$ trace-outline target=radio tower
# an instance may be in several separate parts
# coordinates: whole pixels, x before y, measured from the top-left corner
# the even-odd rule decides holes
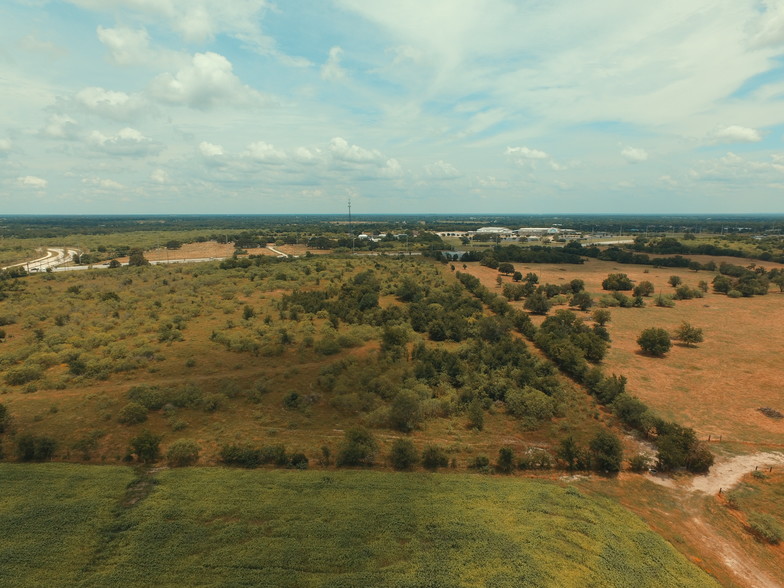
[[[352,254],[354,251],[354,241],[353,228],[351,210],[351,198],[349,195],[348,201],[348,205],[349,225],[349,229],[352,240]]]

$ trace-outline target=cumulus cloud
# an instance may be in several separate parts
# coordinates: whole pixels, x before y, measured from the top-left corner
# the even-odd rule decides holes
[[[93,131],[88,137],[87,142],[94,150],[106,153],[111,155],[130,156],[142,156],[154,154],[160,152],[162,148],[160,144],[146,137],[140,131],[127,127],[120,130],[116,135],[110,136],[105,135],[99,131]]]
[[[188,42],[204,42],[213,39],[217,34],[224,33],[248,37],[261,36],[258,26],[259,16],[268,5],[267,0],[249,0],[216,2],[212,0],[69,0],[75,4],[92,10],[113,11],[127,19],[134,17],[155,24],[160,24],[162,20],[183,36]],[[262,38],[256,41],[262,43]]]
[[[299,147],[294,151],[292,156],[295,161],[301,164],[310,165],[316,164],[320,161],[322,153],[319,149],[312,150],[304,147]]]
[[[81,179],[83,184],[92,185],[100,188],[107,189],[123,189],[125,186],[113,180],[104,178],[96,177],[86,177]]]
[[[267,164],[272,164],[276,165],[281,164],[286,160],[286,153],[263,141],[258,141],[248,145],[244,155],[255,162]]]
[[[176,74],[166,73],[157,76],[152,82],[149,89],[151,96],[165,103],[185,105],[200,110],[206,110],[222,104],[247,104],[260,103],[262,99],[261,94],[242,83],[233,72],[233,67],[230,61],[222,55],[211,52],[194,54],[190,64],[180,69]]]
[[[439,161],[425,166],[426,175],[430,178],[440,180],[447,180],[459,178],[462,174],[452,165],[440,159]]]
[[[555,171],[560,171],[567,168],[554,160],[551,155],[546,152],[536,149],[523,146],[519,147],[507,147],[505,153],[508,158],[519,166],[536,170],[539,164],[545,165]]]
[[[68,115],[62,114],[54,114],[49,116],[46,123],[40,131],[44,136],[55,139],[75,139],[77,134],[78,128],[77,122],[73,118]]]
[[[199,150],[201,154],[205,157],[215,157],[224,155],[224,151],[222,146],[214,144],[204,141],[199,144]]]
[[[732,125],[718,130],[712,135],[717,142],[758,142],[762,140],[762,135],[755,129],[736,125]]]
[[[80,106],[97,115],[111,119],[124,121],[136,117],[146,106],[144,99],[138,95],[130,95],[120,91],[112,91],[97,87],[88,87],[79,91],[75,96],[75,100]]]
[[[322,65],[321,72],[322,79],[329,81],[336,81],[344,79],[346,76],[346,70],[341,66],[341,62],[343,53],[343,49],[339,46],[335,46],[330,49],[327,61]]]
[[[40,190],[46,188],[48,184],[47,180],[39,177],[28,175],[28,176],[17,177],[17,184],[21,187],[31,188]]]
[[[379,171],[379,176],[383,178],[393,179],[402,177],[404,173],[402,167],[397,159],[392,158],[387,160],[383,167]]]
[[[383,161],[383,156],[378,150],[368,150],[358,146],[349,144],[346,140],[341,137],[334,137],[329,144],[329,150],[335,160],[342,162],[357,164],[362,164],[379,163]]]
[[[622,157],[624,157],[630,164],[639,163],[643,162],[647,160],[649,156],[646,150],[629,146],[626,146],[621,152]]]
[[[106,28],[97,26],[97,35],[99,40],[109,51],[111,61],[118,65],[134,65],[147,63],[155,57],[149,46],[150,39],[146,29],[134,29],[122,27],[118,28]]]
[[[4,156],[11,152],[12,146],[12,142],[8,139],[0,139],[0,156]]]
[[[154,170],[150,175],[150,179],[154,182],[160,184],[165,184],[169,182],[169,174],[164,170],[159,168]]]

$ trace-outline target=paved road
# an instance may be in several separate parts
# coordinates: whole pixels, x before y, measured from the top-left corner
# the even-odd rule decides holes
[[[19,267],[24,266],[28,272],[39,272],[46,271],[48,267],[54,269],[59,266],[71,261],[74,255],[80,253],[77,249],[69,247],[47,247],[46,251],[46,255],[36,259],[7,266],[1,269],[8,269],[14,267]]]

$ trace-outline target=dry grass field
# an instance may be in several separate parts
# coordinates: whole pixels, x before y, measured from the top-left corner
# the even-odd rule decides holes
[[[734,299],[710,291],[701,299],[677,301],[674,308],[657,307],[649,297],[644,308],[611,308],[612,319],[608,326],[612,341],[610,350],[603,363],[607,371],[625,375],[629,380],[629,389],[663,416],[694,428],[702,436],[721,436],[724,441],[740,443],[734,450],[744,451],[742,444],[784,445],[784,419],[771,419],[756,410],[760,407],[771,407],[784,412],[784,370],[781,363],[784,338],[784,295],[773,285],[768,295]],[[685,284],[695,287],[700,280],[711,281],[717,273],[676,268],[657,268],[592,260],[582,265],[514,264],[519,271],[538,273],[541,283],[563,283],[575,278],[584,280],[588,291],[597,299],[602,292],[601,282],[610,273],[626,273],[635,282],[647,280],[653,283],[657,292],[671,293],[675,290],[667,283],[670,275],[679,275]],[[672,332],[683,320],[703,329],[705,340],[691,349],[676,343],[664,358],[649,357],[640,353],[636,340],[642,330],[649,327],[662,327]],[[497,271],[470,262],[467,271],[480,277],[487,287],[496,288]],[[735,258],[715,258],[717,262],[746,263]],[[759,263],[769,268],[780,266]],[[581,313],[588,319],[590,313]]]

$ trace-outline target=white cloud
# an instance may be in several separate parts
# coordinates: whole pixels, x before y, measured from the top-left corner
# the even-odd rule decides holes
[[[98,25],[97,32],[98,40],[107,47],[112,62],[119,65],[131,65],[144,64],[154,59],[154,53],[149,47],[150,37],[145,29],[134,29],[122,27],[118,28],[105,28]]]
[[[271,164],[277,165],[283,163],[286,159],[286,153],[263,141],[258,141],[248,145],[247,149],[244,154],[247,157],[258,163]]]
[[[204,141],[199,144],[199,151],[201,155],[208,158],[217,157],[224,155],[224,151],[222,146],[214,144]]]
[[[397,159],[392,158],[387,160],[385,164],[379,171],[379,177],[393,179],[402,177],[404,174],[403,169]]]
[[[63,114],[54,114],[49,116],[46,123],[41,132],[44,136],[55,139],[72,139],[76,138],[78,127],[77,122],[70,116]]]
[[[316,149],[312,151],[310,149],[303,147],[298,147],[293,153],[293,158],[296,162],[307,165],[317,164],[321,159],[322,154],[320,150]]]
[[[153,97],[165,103],[185,105],[200,110],[207,110],[219,105],[240,104],[248,105],[260,104],[263,98],[260,93],[243,84],[233,72],[233,67],[230,61],[223,56],[212,52],[194,54],[190,64],[180,69],[176,74],[164,73],[155,78],[150,85],[149,91]]]
[[[11,152],[12,146],[12,142],[8,139],[0,139],[0,156],[4,156]]]
[[[761,10],[757,21],[750,28],[754,31],[752,41],[754,46],[759,47],[774,46],[772,47],[784,45],[784,5],[778,0],[763,0],[760,5]]]
[[[91,132],[87,139],[88,143],[94,150],[113,155],[128,156],[142,156],[155,154],[161,151],[162,147],[160,144],[150,139],[137,130],[132,128],[127,127],[122,129],[115,136],[107,136],[99,131],[95,131]]]
[[[17,185],[24,187],[36,189],[45,189],[48,184],[47,180],[39,177],[33,176],[28,175],[28,176],[17,177]]]
[[[440,159],[439,161],[425,166],[425,172],[429,178],[441,180],[449,180],[459,178],[462,174],[452,165]]]
[[[334,137],[329,144],[329,150],[335,160],[348,163],[359,164],[379,163],[384,160],[382,154],[376,150],[368,150],[358,146],[349,144],[346,140],[340,137]]]
[[[159,168],[154,170],[150,175],[150,179],[154,182],[160,184],[165,184],[170,181],[168,173],[164,170]]]
[[[74,98],[78,104],[94,114],[111,119],[124,121],[134,118],[146,108],[145,100],[139,95],[129,95],[124,92],[112,91],[97,87],[88,87],[78,91]]]
[[[645,149],[627,146],[621,151],[621,155],[630,163],[640,163],[648,160],[649,155]]]
[[[505,152],[507,156],[511,156],[514,160],[541,160],[550,158],[550,156],[544,151],[533,149],[524,146],[522,147],[507,147]]]
[[[104,178],[96,177],[86,177],[82,179],[82,183],[99,187],[100,188],[116,190],[126,188],[121,184],[113,180]]]
[[[39,39],[34,35],[29,34],[19,40],[18,44],[19,48],[29,52],[42,54],[53,59],[57,59],[64,56],[69,52],[63,47],[61,47],[50,41],[43,41]]]
[[[762,140],[762,135],[755,129],[736,125],[732,125],[718,130],[714,132],[713,136],[717,142],[758,142]]]
[[[346,76],[346,70],[340,66],[343,53],[343,49],[339,46],[335,46],[330,49],[327,61],[322,65],[321,72],[321,76],[324,80],[333,81],[343,80]]]
[[[224,33],[249,37],[260,35],[258,25],[259,17],[269,3],[265,0],[236,0],[217,2],[213,0],[69,0],[74,4],[96,11],[113,12],[127,20],[134,18],[158,25],[163,21],[179,33],[189,42],[205,42],[213,39],[217,34]]]

